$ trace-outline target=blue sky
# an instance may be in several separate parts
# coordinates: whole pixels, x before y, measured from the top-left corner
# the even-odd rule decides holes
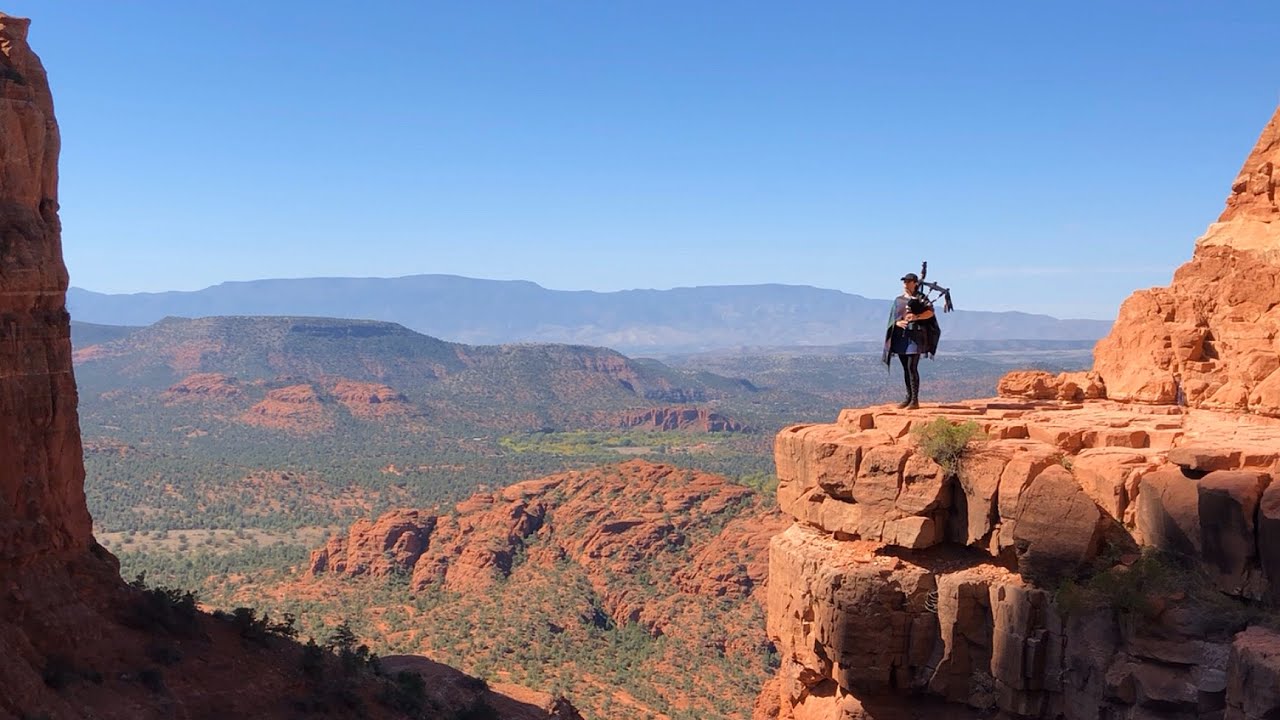
[[[1221,207],[1233,178],[1280,98],[1280,3],[1124,2],[893,3],[483,2],[334,2],[8,1],[3,11],[32,18],[31,42],[48,68],[63,134],[61,199],[66,257],[74,286],[109,292],[195,289],[226,280],[318,276],[392,276],[431,272],[534,281],[551,288],[601,290],[773,282],[814,285],[881,298],[896,293],[900,274],[928,259],[932,278],[951,286],[959,306],[1109,319],[1130,290],[1166,283]]]

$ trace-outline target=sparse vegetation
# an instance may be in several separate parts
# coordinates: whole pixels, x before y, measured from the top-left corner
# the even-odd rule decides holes
[[[163,586],[148,587],[145,574],[140,572],[129,585],[139,593],[128,605],[122,621],[128,626],[151,632],[163,631],[177,635],[191,635],[198,630],[197,594],[193,591],[177,589]]]
[[[1253,623],[1275,624],[1274,610],[1239,600],[1219,591],[1211,578],[1195,559],[1151,548],[1145,548],[1131,556],[1119,558],[1113,553],[1104,555],[1081,577],[1064,581],[1055,593],[1055,600],[1062,612],[1068,616],[1105,609],[1144,622],[1154,621],[1170,604],[1184,604],[1192,609],[1194,618],[1214,632],[1231,633]]]
[[[241,638],[265,646],[271,636],[292,640],[297,639],[296,617],[290,613],[284,613],[282,621],[272,622],[270,615],[265,613],[259,617],[255,609],[246,607],[236,607],[229,616],[220,612],[215,616],[225,619],[229,619],[237,629]]]
[[[939,417],[925,425],[912,428],[911,433],[919,450],[940,465],[947,474],[955,474],[959,469],[959,461],[967,446],[971,441],[984,439],[981,429],[975,421],[966,421],[958,423]]]

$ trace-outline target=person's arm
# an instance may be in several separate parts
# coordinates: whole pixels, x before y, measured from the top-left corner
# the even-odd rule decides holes
[[[932,307],[919,314],[913,314],[909,313],[904,317],[908,321],[914,321],[927,320],[932,318],[935,316]]]

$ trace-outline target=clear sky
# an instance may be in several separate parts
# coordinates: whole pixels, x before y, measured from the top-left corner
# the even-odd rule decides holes
[[[431,272],[534,281],[554,289],[617,289],[776,282],[833,288],[879,298],[898,292],[897,277],[928,259],[932,278],[952,287],[958,306],[1109,319],[1131,289],[1165,284],[1221,208],[1232,179],[1280,99],[1280,2],[761,2],[429,2],[5,0],[0,10],[33,18],[31,41],[48,69],[63,134],[61,197],[65,253],[74,286],[108,292],[196,289],[226,280],[318,276],[393,276]]]

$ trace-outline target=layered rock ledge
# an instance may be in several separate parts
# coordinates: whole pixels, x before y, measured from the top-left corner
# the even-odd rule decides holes
[[[1230,708],[1280,708],[1260,699],[1248,679],[1280,670],[1276,656],[1255,649],[1278,637],[1258,626],[1233,640],[1242,623],[1212,613],[1238,610],[1240,618],[1280,597],[1280,544],[1273,540],[1280,514],[1280,486],[1271,483],[1280,466],[1280,421],[1256,416],[1102,400],[1069,401],[992,398],[905,411],[882,407],[845,410],[835,424],[786,427],[775,440],[779,505],[797,522],[771,545],[768,603],[769,629],[784,664],[756,717],[806,718],[977,717],[997,711],[1011,717],[1264,717]],[[1192,558],[1222,605],[1176,591],[1150,598],[1154,608],[1128,614],[1113,607],[1063,608],[1064,586],[1114,564],[1116,573],[1137,572],[1144,550]],[[954,423],[973,422],[986,439],[970,442],[952,473],[923,453],[911,431],[941,419]]]

